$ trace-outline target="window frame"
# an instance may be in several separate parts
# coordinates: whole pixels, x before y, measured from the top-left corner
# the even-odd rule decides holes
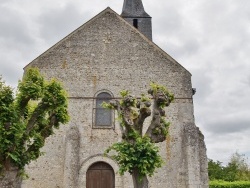
[[[95,94],[93,102],[92,115],[92,129],[114,129],[115,127],[114,118],[115,114],[114,116],[114,110],[110,109],[110,120],[111,124],[109,125],[98,125],[96,124],[97,108],[98,110],[97,105],[98,95],[103,94],[101,93],[106,93],[110,95],[110,98],[112,101],[113,95],[110,91],[106,90],[102,90],[100,91],[99,91]]]

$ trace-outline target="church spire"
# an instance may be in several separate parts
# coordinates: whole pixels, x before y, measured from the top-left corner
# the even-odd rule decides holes
[[[152,40],[152,29],[151,18],[145,11],[142,2],[142,0],[124,0],[123,9],[121,15],[122,17],[132,25],[135,27],[143,34],[151,40]]]
[[[145,11],[141,0],[124,0],[124,3],[122,12],[121,16],[124,17],[150,17]]]

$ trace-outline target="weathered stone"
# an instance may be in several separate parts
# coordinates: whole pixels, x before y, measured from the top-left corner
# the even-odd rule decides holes
[[[69,111],[71,119],[68,126],[63,126],[51,137],[47,140],[43,150],[46,154],[25,168],[30,176],[28,180],[23,181],[22,188],[34,187],[39,188],[55,187],[59,188],[81,188],[86,187],[86,172],[93,163],[103,161],[109,164],[115,171],[115,187],[124,188],[133,188],[132,177],[128,173],[121,177],[118,173],[119,166],[111,158],[103,156],[103,152],[113,143],[121,140],[121,133],[117,119],[117,114],[113,114],[113,126],[104,129],[94,128],[95,97],[102,91],[110,93],[114,97],[119,97],[119,90],[126,89],[132,91],[133,95],[139,96],[142,92],[146,93],[151,81],[164,85],[175,95],[176,100],[166,110],[167,120],[171,122],[170,133],[165,142],[157,144],[160,148],[160,153],[166,163],[153,177],[149,178],[149,187],[154,188],[168,187],[173,188],[208,188],[206,149],[203,136],[194,123],[191,74],[171,57],[112,10],[108,8],[56,44],[25,67],[38,67],[47,79],[54,77],[63,83],[69,94]],[[151,122],[149,117],[145,122]]]

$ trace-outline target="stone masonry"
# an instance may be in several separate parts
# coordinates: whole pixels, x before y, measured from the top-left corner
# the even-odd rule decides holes
[[[86,188],[86,173],[91,164],[100,161],[105,162],[111,166],[115,173],[115,188],[133,188],[132,179],[128,173],[121,177],[118,173],[119,166],[111,158],[102,156],[105,149],[113,143],[122,140],[118,122],[116,120],[117,114],[113,114],[113,128],[103,129],[93,128],[95,101],[97,94],[103,91],[110,93],[113,97],[119,97],[119,90],[126,89],[131,91],[133,95],[139,96],[142,92],[146,93],[151,81],[164,85],[178,98],[166,110],[168,119],[171,123],[170,133],[165,142],[159,144],[161,154],[165,162],[164,166],[157,170],[156,174],[149,179],[151,188],[208,188],[206,148],[203,135],[195,125],[193,111],[191,75],[187,70],[140,32],[111,9],[107,8],[96,16],[53,46],[26,66],[25,70],[29,67],[38,67],[44,76],[48,79],[54,77],[62,82],[69,95],[69,111],[71,119],[68,124],[55,131],[55,134],[48,139],[43,150],[46,154],[30,164],[26,169],[30,179],[23,181],[22,188]]]

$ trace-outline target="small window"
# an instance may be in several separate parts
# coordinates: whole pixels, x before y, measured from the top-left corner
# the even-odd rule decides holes
[[[102,103],[105,102],[109,102],[112,97],[109,93],[105,92],[101,92],[103,93],[99,93],[96,98],[95,113],[95,126],[98,127],[104,127],[111,126],[112,124],[112,110],[102,107]]]
[[[133,19],[133,26],[136,28],[138,28],[138,19]]]

